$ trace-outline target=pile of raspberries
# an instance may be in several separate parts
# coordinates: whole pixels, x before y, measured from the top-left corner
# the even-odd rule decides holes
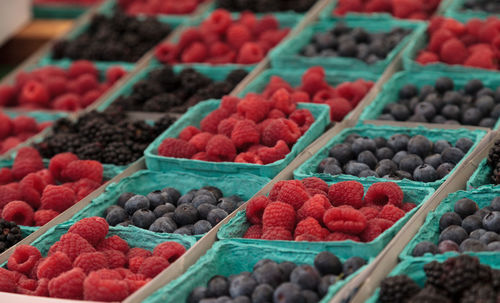
[[[8,151],[24,141],[40,132],[53,123],[49,122],[38,123],[34,118],[27,116],[21,115],[17,117],[12,119],[7,115],[4,112],[0,111],[0,154],[4,154]]]
[[[154,248],[153,252],[139,247],[130,248],[127,241],[116,235],[107,238],[109,227],[104,218],[90,217],[77,222],[51,246],[45,258],[35,246],[25,245],[18,246],[7,262],[7,269],[0,267],[0,291],[30,295],[69,299],[80,299],[103,302],[122,301],[147,283],[180,257],[186,250],[183,245],[176,242],[165,242],[158,245]]]
[[[423,20],[429,19],[435,12],[440,4],[441,0],[428,0],[424,1],[418,0],[339,0],[337,6],[333,11],[333,15],[344,15],[348,13],[389,13],[395,17],[399,18]]]
[[[249,200],[246,210],[247,221],[252,224],[244,234],[244,238],[271,240],[308,241],[337,241],[352,240],[358,242],[369,242],[375,239],[417,205],[413,203],[403,202],[404,194],[400,187],[394,182],[378,182],[370,186],[365,195],[363,185],[356,181],[347,181],[334,184],[329,187],[325,181],[315,177],[311,177],[300,181],[296,180],[280,181],[275,184],[268,197],[264,196],[255,197]]]
[[[56,66],[47,66],[38,68],[30,72],[21,72],[16,75],[16,79],[14,85],[0,85],[0,107],[18,107],[29,110],[48,109],[67,111],[76,111],[87,107],[93,103],[107,90],[117,81],[126,74],[125,70],[118,66],[109,67],[106,73],[106,79],[101,82],[99,72],[95,65],[91,61],[79,60],[72,63],[68,69],[64,69]]]
[[[185,0],[181,1],[175,0],[165,0],[161,1],[153,0],[118,0],[118,5],[120,9],[131,15],[154,15],[159,14],[180,15],[184,15],[193,13],[196,9],[198,5],[204,2],[204,0]]]
[[[353,82],[343,82],[335,87],[328,84],[325,78],[325,72],[323,67],[318,66],[309,68],[303,75],[301,85],[295,88],[279,76],[272,76],[268,84],[262,93],[264,97],[269,98],[279,89],[286,89],[291,95],[291,99],[296,102],[310,102],[326,104],[330,107],[330,113],[331,121],[339,122],[364,98],[374,84],[372,81],[367,81],[360,79]]]
[[[309,110],[296,108],[297,104],[286,89],[279,89],[269,98],[254,94],[249,94],[242,99],[230,96],[223,97],[219,108],[210,113],[201,121],[199,129],[193,126],[188,126],[179,134],[179,138],[166,138],[157,149],[160,156],[217,162],[231,162],[261,164],[269,164],[284,158],[289,153],[291,148],[316,120]]]
[[[71,153],[61,153],[52,158],[47,169],[45,168],[41,157],[37,150],[31,147],[22,147],[17,153],[12,168],[5,167],[0,169],[0,202],[1,218],[14,222],[19,225],[30,226],[42,226],[98,188],[103,182],[103,167],[101,163],[91,160],[79,160],[77,156]]]
[[[428,30],[429,40],[427,47],[419,53],[416,59],[417,62],[424,65],[441,62],[452,65],[462,65],[477,68],[496,70],[499,68],[498,59],[500,59],[500,18],[496,17],[491,17],[486,20],[472,19],[464,24],[453,19],[441,17],[437,17],[431,20]]]
[[[163,63],[198,63],[221,64],[235,63],[242,64],[255,64],[262,60],[270,49],[277,45],[289,32],[289,28],[280,29],[279,21],[273,15],[266,15],[259,19],[254,13],[249,12],[241,13],[238,19],[233,19],[229,11],[222,9],[217,9],[198,27],[192,27],[183,31],[177,44],[169,43],[163,43],[157,46],[155,50],[156,58]]]

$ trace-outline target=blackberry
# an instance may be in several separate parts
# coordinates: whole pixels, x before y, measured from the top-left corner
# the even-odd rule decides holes
[[[13,246],[17,243],[22,240],[22,236],[20,228],[13,222],[7,221],[3,219],[0,219],[0,253],[4,252],[4,251]]]
[[[452,302],[448,297],[447,299],[446,293],[430,285],[427,285],[419,292],[413,297],[406,302],[411,303],[450,303]]]
[[[76,154],[80,160],[81,159],[85,160],[88,159],[93,159],[99,161],[101,161],[101,155],[103,148],[102,150],[103,145],[98,142],[94,142],[84,145],[77,149]]]
[[[443,286],[450,294],[455,295],[460,294],[464,290],[468,288],[474,284],[477,280],[479,272],[479,261],[477,258],[466,255],[460,255],[460,256],[446,260],[443,264],[443,270],[446,276],[443,282]]]
[[[489,284],[480,283],[476,283],[470,288],[465,290],[461,296],[460,303],[475,303],[479,302],[486,303],[493,303],[497,302],[496,299],[497,296],[494,288]]]
[[[144,103],[143,110],[151,112],[163,112],[167,111],[171,108],[182,104],[182,100],[179,99],[176,95],[169,93],[162,93],[151,98]]]
[[[445,275],[442,264],[436,261],[431,262],[424,265],[424,271],[426,275],[427,279],[427,283],[437,288],[439,288],[443,286]]]
[[[420,288],[412,279],[405,275],[397,275],[399,276],[388,277],[383,280],[380,287],[380,291],[379,302],[383,303],[387,302],[393,303],[406,302],[408,298],[410,298],[417,294],[420,290]]]
[[[228,74],[225,80],[235,86],[245,78],[248,74],[249,73],[245,70],[241,69],[238,69],[234,70]]]

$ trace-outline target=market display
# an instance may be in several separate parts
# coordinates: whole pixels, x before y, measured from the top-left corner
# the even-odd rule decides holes
[[[53,123],[50,121],[39,123],[32,117],[22,115],[14,118],[10,118],[9,116],[4,113],[0,111],[0,125],[1,123],[0,131],[1,129],[0,138],[0,154],[4,154],[24,141],[42,131]]]
[[[420,1],[416,0],[339,0],[335,8],[332,13],[335,16],[342,16],[348,13],[388,13],[398,18],[404,18],[422,20],[428,19],[435,13],[441,2],[441,0]]]

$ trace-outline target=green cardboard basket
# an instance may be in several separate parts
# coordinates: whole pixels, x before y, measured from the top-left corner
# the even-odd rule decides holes
[[[467,189],[470,190],[480,188],[484,186],[492,187],[496,187],[497,185],[492,183],[491,179],[492,169],[488,164],[487,159],[483,159],[485,160],[482,160],[477,168],[469,179],[467,183]]]
[[[445,16],[458,20],[462,22],[465,22],[471,19],[476,18],[484,20],[490,17],[495,17],[500,18],[500,14],[493,14],[480,10],[476,10],[464,9],[465,0],[454,0],[445,12]]]
[[[76,4],[60,4],[56,2],[52,4],[39,3],[35,3],[32,8],[32,12],[35,19],[75,19],[79,17],[92,7],[90,6],[84,6]]]

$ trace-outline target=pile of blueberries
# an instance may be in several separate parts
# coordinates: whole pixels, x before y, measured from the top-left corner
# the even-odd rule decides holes
[[[500,4],[498,1],[484,0],[466,0],[463,5],[464,10],[465,9],[482,11],[493,14],[500,14]]]
[[[456,201],[453,212],[447,212],[442,215],[439,221],[439,230],[440,232],[438,245],[428,241],[423,241],[417,244],[413,250],[412,255],[417,257],[422,256],[426,253],[436,254],[450,251],[463,252],[472,252],[491,251],[500,252],[500,197],[495,197],[490,203],[490,205],[480,209],[475,201],[465,198]]]
[[[423,182],[432,182],[443,178],[457,165],[473,145],[473,141],[468,138],[461,138],[457,140],[454,146],[445,140],[431,141],[424,136],[418,135],[411,137],[406,134],[396,134],[387,139],[380,137],[372,138],[362,137],[357,134],[350,134],[343,143],[333,146],[329,151],[329,156],[321,161],[317,168],[317,172],[333,175],[346,174],[361,177],[378,177],[395,180],[406,179]]]
[[[462,89],[456,89],[455,84],[452,79],[445,77],[437,79],[434,86],[429,85],[425,85],[419,89],[414,84],[407,84],[400,89],[398,94],[399,100],[395,103],[390,103],[385,106],[378,120],[388,120],[453,124],[459,124],[477,126],[492,128],[500,117],[500,87],[494,91],[484,85],[482,81],[477,79],[470,80]]]
[[[314,35],[311,42],[301,51],[302,55],[308,57],[315,57],[319,56],[326,57],[349,57],[361,60],[368,64],[372,64],[384,59],[411,31],[403,28],[395,28],[386,33],[370,33],[360,27],[351,28],[339,21],[334,28],[327,32],[321,32]]]
[[[206,287],[202,286],[194,288],[187,299],[187,303],[254,303],[277,302],[317,302],[326,295],[330,286],[353,273],[366,264],[365,260],[359,257],[351,257],[342,264],[339,258],[333,254],[325,251],[316,255],[313,266],[305,264],[299,265],[288,261],[277,263],[269,259],[262,259],[254,265],[252,272],[245,272],[227,277],[216,275],[209,280]]]
[[[194,189],[183,195],[177,189],[169,187],[151,192],[145,196],[129,192],[122,193],[117,200],[115,205],[111,206],[105,210],[104,215],[109,225],[114,226],[118,225],[123,226],[132,225],[155,232],[166,233],[173,233],[185,235],[201,235],[207,232],[245,202],[238,196],[232,196],[224,197],[222,191],[216,187],[206,186],[200,189]]]

